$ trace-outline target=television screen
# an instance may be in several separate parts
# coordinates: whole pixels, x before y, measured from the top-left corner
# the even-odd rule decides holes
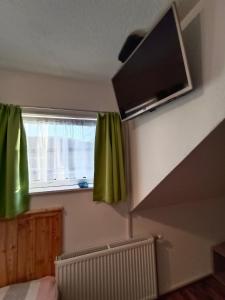
[[[191,90],[192,86],[184,47],[182,39],[180,27],[176,12],[175,6],[173,5],[150,33],[146,35],[137,47],[124,63],[112,80],[113,86],[122,120],[130,119],[148,110],[152,110],[157,107]]]

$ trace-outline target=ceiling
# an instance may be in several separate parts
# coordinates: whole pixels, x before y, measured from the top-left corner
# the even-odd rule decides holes
[[[123,43],[130,32],[139,29],[149,29],[172,2],[172,0],[9,0],[0,1],[0,68],[37,72],[76,78],[105,80],[111,78],[120,65],[117,60],[117,56]],[[198,1],[196,0],[177,0],[178,8],[181,17]]]

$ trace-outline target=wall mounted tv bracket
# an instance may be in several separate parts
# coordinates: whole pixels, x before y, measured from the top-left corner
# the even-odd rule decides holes
[[[121,49],[118,56],[118,60],[123,63],[124,63],[133,52],[143,39],[145,35],[145,33],[143,32],[133,32],[128,36]]]

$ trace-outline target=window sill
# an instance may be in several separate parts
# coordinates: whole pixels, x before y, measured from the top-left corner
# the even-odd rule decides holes
[[[31,196],[50,194],[67,193],[77,192],[92,191],[93,189],[93,187],[88,187],[90,188],[60,188],[56,190],[43,190],[39,191],[37,190],[29,192],[30,197]]]

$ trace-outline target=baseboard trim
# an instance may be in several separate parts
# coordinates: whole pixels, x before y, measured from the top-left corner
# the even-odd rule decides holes
[[[161,296],[166,295],[170,293],[178,290],[187,286],[196,282],[205,278],[213,275],[212,272],[210,272],[208,273],[200,274],[194,277],[192,277],[192,278],[179,283],[174,285],[170,288],[169,289],[168,291],[161,293],[158,295]]]

